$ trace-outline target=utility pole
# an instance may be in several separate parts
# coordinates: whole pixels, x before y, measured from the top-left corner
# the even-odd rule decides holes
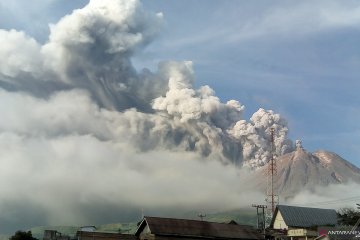
[[[206,217],[206,214],[199,213],[198,216],[201,220],[202,221],[204,220],[202,219]]]
[[[264,230],[264,232],[266,227],[265,224],[265,208],[267,208],[267,206],[266,205],[262,205],[252,204],[252,207],[255,207],[257,211],[257,228],[260,229]],[[259,212],[259,209],[262,209],[262,212]]]

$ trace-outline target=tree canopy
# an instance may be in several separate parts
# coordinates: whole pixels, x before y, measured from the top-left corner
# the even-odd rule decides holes
[[[28,232],[22,231],[17,231],[14,235],[9,238],[9,240],[37,240],[37,239],[33,237],[31,231],[26,231]]]
[[[356,224],[356,223],[360,217],[360,211],[353,208],[342,208],[337,212],[338,216],[338,220],[339,224],[348,226],[352,226]]]

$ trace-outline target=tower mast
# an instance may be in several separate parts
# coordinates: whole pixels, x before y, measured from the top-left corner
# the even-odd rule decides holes
[[[267,211],[267,224],[268,226],[270,222],[275,211],[276,206],[278,203],[278,197],[276,189],[275,182],[277,174],[277,169],[275,157],[275,139],[274,135],[276,129],[272,128],[270,129],[271,133],[271,153],[270,160],[268,165],[267,178],[268,179],[267,194],[266,201],[268,206]]]

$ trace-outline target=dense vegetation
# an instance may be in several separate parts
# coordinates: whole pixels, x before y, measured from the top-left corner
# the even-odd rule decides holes
[[[360,217],[360,211],[353,208],[342,208],[337,212],[338,216],[338,223],[341,225],[350,226],[354,226],[359,219]]]
[[[14,235],[9,238],[9,240],[38,240],[32,236],[32,232],[30,231],[24,232],[26,231],[17,231]]]

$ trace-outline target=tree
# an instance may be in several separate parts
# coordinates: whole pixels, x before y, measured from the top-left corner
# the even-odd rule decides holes
[[[360,211],[358,211],[352,208],[342,208],[337,212],[338,218],[338,223],[341,225],[351,226],[355,225],[358,220],[360,217]]]
[[[26,232],[24,231],[19,231],[21,230],[17,231],[13,236],[11,236],[9,240],[37,240],[37,239],[33,237],[31,231]]]

